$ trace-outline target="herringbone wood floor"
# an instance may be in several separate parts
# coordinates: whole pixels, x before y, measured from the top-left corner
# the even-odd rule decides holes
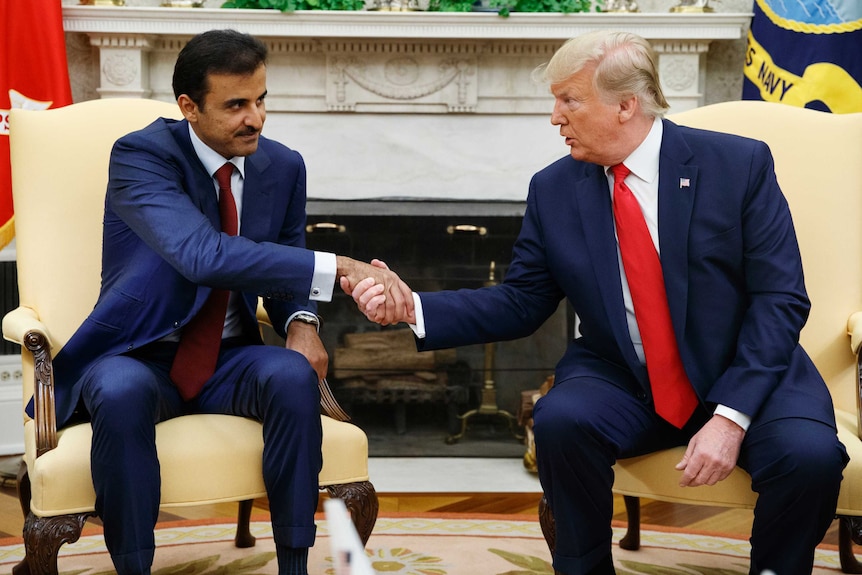
[[[537,494],[509,493],[455,493],[451,494],[389,493],[379,493],[380,512],[412,512],[517,514],[537,518]],[[654,501],[642,501],[641,514],[642,523],[709,532],[740,535],[746,536],[749,532],[753,515],[751,511],[666,503]],[[14,480],[7,480],[0,485],[0,538],[21,536],[24,521],[18,499]],[[173,521],[183,519],[235,518],[237,510],[236,503],[167,509],[160,516],[160,521]],[[253,515],[257,517],[268,517],[268,501],[264,498],[256,500]],[[837,522],[834,522],[823,542],[838,545]],[[625,521],[624,505],[620,496],[615,501],[615,519]]]

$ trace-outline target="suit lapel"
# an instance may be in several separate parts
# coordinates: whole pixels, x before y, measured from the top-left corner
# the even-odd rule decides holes
[[[243,197],[241,235],[256,241],[263,241],[269,239],[267,235],[271,229],[272,203],[273,199],[271,190],[276,188],[276,183],[268,182],[265,173],[271,162],[269,156],[259,147],[257,152],[246,159],[245,166],[245,178],[243,188]]]
[[[661,255],[661,262],[674,329],[678,336],[684,333],[686,318],[688,287],[688,255],[689,231],[697,186],[698,167],[687,164],[692,154],[676,126],[665,119],[660,160],[658,206],[659,240]]]
[[[613,218],[613,211],[608,183],[602,167],[597,165],[590,165],[587,169],[588,177],[572,186],[577,190],[574,196],[578,203],[578,211],[584,231],[586,241],[602,300],[618,346],[629,364],[643,382],[645,375],[636,354],[629,334],[623,297],[618,255]]]
[[[189,163],[193,167],[191,176],[194,180],[194,184],[187,187],[190,198],[214,225],[216,229],[221,229],[218,200],[212,178],[207,172],[193,148],[189,134],[189,128],[187,120],[183,120],[170,125],[175,138]]]

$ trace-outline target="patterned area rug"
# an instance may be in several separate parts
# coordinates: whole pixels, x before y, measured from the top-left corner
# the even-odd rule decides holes
[[[477,516],[428,514],[382,514],[366,547],[377,575],[553,575],[549,554],[538,523],[521,517],[492,515]],[[233,546],[234,524],[187,522],[160,526],[156,533],[157,549],[153,575],[264,575],[277,573],[270,524],[265,521],[255,521],[251,527],[258,543],[253,549],[238,549]],[[644,527],[640,551],[624,551],[614,547],[615,564],[619,575],[653,574],[676,575],[744,575],[748,573],[749,543],[743,539]],[[107,575],[114,573],[100,534],[92,533],[61,549],[60,575]],[[311,575],[333,575],[326,522],[322,517],[318,521],[318,540],[310,554],[309,568]],[[20,540],[0,539],[0,572],[7,573],[24,556]],[[824,547],[818,551],[814,574],[840,573],[837,550]],[[613,530],[617,540],[623,535],[620,525]]]

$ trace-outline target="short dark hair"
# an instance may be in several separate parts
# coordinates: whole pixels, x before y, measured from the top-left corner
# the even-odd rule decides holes
[[[175,99],[184,93],[201,108],[209,89],[209,74],[252,75],[261,65],[265,65],[268,51],[264,43],[253,36],[228,29],[229,30],[212,30],[194,36],[180,51],[175,65],[172,82]]]

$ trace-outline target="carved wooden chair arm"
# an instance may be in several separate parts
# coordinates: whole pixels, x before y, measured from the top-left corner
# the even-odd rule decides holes
[[[53,370],[49,341],[45,334],[35,331],[30,331],[24,338],[23,346],[34,356],[34,419],[36,427],[36,441],[37,457],[57,447],[57,425],[55,407],[55,399],[52,374]]]
[[[51,343],[47,327],[40,321],[36,311],[24,306],[20,306],[3,317],[3,332],[4,338],[20,345],[32,354],[34,370],[33,377],[34,417],[36,428],[36,437],[37,457],[57,446],[57,429],[55,411],[55,402],[52,375]],[[29,400],[25,396],[24,401]]]
[[[325,378],[319,382],[320,400],[321,407],[326,415],[338,421],[349,422],[351,418],[341,407],[333,395],[326,379]]]
[[[862,347],[862,311],[859,311],[852,314],[849,318],[847,324],[847,332],[850,337],[850,342],[851,350],[854,354],[858,354],[860,347]]]
[[[850,342],[851,350],[857,357],[857,382],[855,395],[857,412],[857,435],[862,440],[862,311],[853,313],[849,318],[847,325],[847,332],[850,337]]]
[[[349,422],[351,417],[343,410],[335,398],[326,379],[319,381],[320,402],[321,408],[326,415],[338,421]],[[263,302],[259,298],[256,314],[259,324],[273,327],[268,314],[263,306]]]

